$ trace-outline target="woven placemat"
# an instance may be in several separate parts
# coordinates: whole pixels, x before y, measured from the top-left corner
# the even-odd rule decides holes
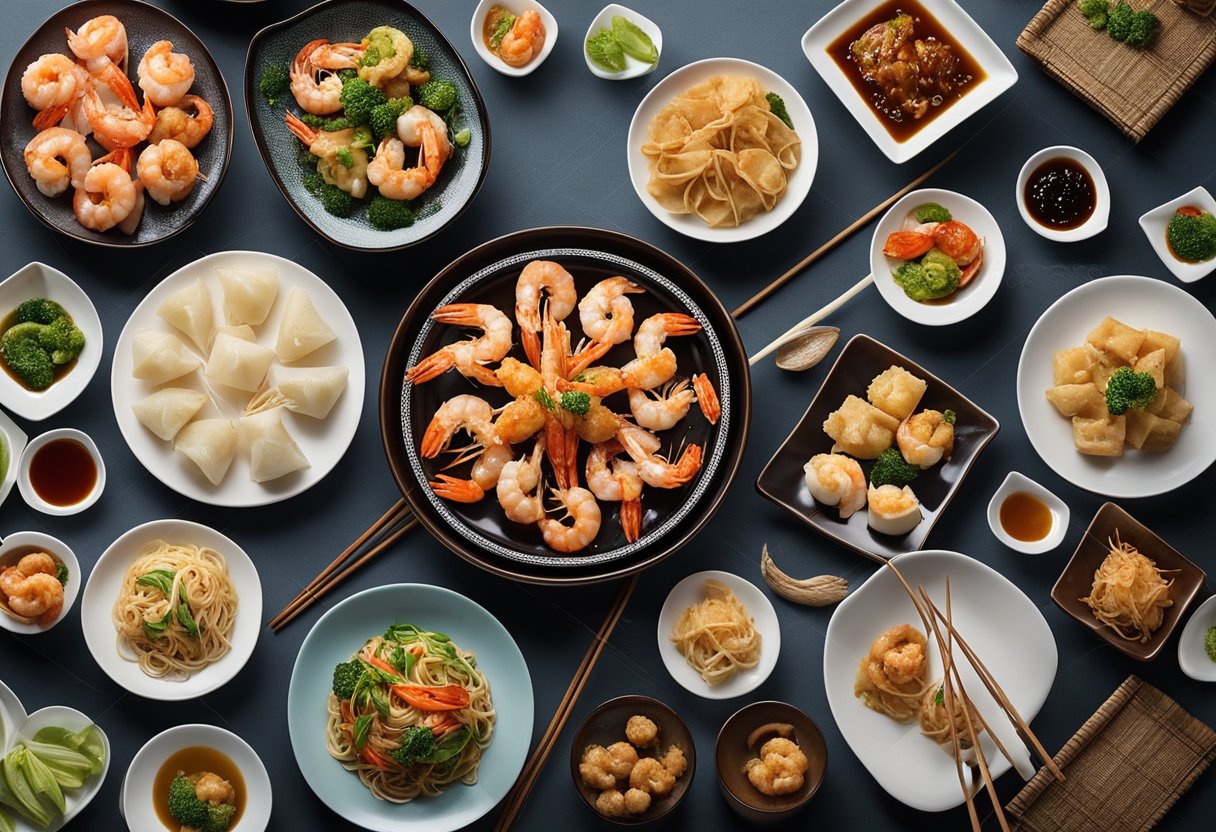
[[[1151,829],[1216,757],[1216,733],[1153,686],[1131,675],[1053,758],[1067,778],[1062,784],[1043,767],[1005,808],[1016,820],[1012,828],[1021,832],[1134,832]]]
[[[1132,0],[1133,8],[1151,10],[1161,21],[1160,37],[1151,49],[1140,50],[1112,40],[1105,31],[1093,30],[1078,9],[1076,0],[1049,0],[1018,37],[1017,47],[1040,63],[1047,72],[1111,120],[1125,134],[1138,143],[1216,57],[1216,18],[1199,16],[1176,5],[1170,0]]]

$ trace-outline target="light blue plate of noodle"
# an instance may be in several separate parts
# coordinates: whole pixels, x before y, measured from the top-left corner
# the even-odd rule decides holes
[[[288,694],[288,728],[297,763],[308,785],[329,808],[348,821],[375,832],[449,832],[469,825],[493,809],[506,795],[523,767],[530,745],[533,721],[533,692],[526,661],[508,631],[482,606],[451,590],[425,584],[396,584],[365,590],[339,603],[321,618],[306,637],[296,659]],[[480,762],[476,785],[454,784],[439,796],[397,804],[374,798],[355,773],[346,771],[326,750],[326,704],[335,665],[348,660],[372,636],[382,634],[389,625],[400,622],[449,635],[456,646],[476,653],[477,665],[487,678],[496,715],[493,737]]]

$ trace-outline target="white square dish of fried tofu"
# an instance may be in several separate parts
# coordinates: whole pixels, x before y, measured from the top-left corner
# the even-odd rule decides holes
[[[836,443],[832,452],[839,451],[860,459],[875,459],[884,450],[892,446],[895,432],[899,425],[899,420],[855,395],[849,395],[839,409],[829,414],[823,425],[824,431]]]
[[[903,368],[893,365],[873,379],[867,389],[867,398],[871,404],[899,421],[906,419],[912,414],[927,388],[927,383]]]

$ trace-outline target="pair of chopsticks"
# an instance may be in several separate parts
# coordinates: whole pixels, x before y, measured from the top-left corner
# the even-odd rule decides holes
[[[396,542],[418,522],[403,497],[349,546],[302,590],[291,603],[270,621],[269,628],[276,632],[289,623],[327,593]]]

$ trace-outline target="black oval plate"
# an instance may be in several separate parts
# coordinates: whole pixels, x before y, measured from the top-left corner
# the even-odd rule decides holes
[[[246,109],[254,139],[270,174],[291,207],[312,228],[336,245],[360,251],[391,251],[411,246],[431,237],[462,214],[480,190],[489,167],[491,140],[485,105],[471,74],[460,55],[434,24],[418,10],[401,0],[327,0],[279,23],[267,26],[252,38],[246,60],[244,82]],[[456,85],[465,125],[471,132],[470,144],[454,153],[445,164],[437,183],[417,200],[423,209],[437,202],[439,207],[406,228],[385,232],[370,225],[361,209],[347,219],[329,214],[318,199],[304,188],[297,158],[301,143],[288,131],[284,120],[287,107],[298,116],[301,112],[290,94],[271,108],[258,88],[264,70],[273,63],[290,65],[302,46],[315,38],[326,38],[332,42],[358,41],[372,29],[382,25],[397,27],[430,56],[432,78],[448,79]]]
[[[10,66],[0,96],[0,161],[11,186],[32,214],[55,231],[84,242],[116,248],[132,248],[155,244],[178,234],[198,218],[221,185],[231,156],[233,123],[231,98],[220,69],[201,40],[184,24],[165,11],[138,0],[84,0],[55,13],[33,33],[16,54]],[[192,59],[196,76],[189,93],[202,97],[214,109],[212,132],[192,150],[199,164],[200,179],[186,199],[164,207],[147,199],[143,217],[134,235],[127,236],[115,230],[102,233],[87,229],[78,222],[73,212],[71,189],[54,199],[41,194],[26,168],[23,156],[25,145],[39,132],[31,125],[36,112],[25,102],[21,89],[21,77],[28,65],[45,53],[62,53],[71,57],[63,28],[75,30],[84,22],[103,13],[117,16],[126,27],[129,45],[128,74],[135,84],[135,70],[145,51],[157,40],[167,39]],[[106,152],[90,138],[89,143],[95,158]]]
[[[387,455],[399,486],[424,525],[453,551],[483,567],[515,579],[546,583],[584,583],[639,571],[679,549],[706,523],[727,491],[742,457],[750,414],[750,384],[745,353],[729,315],[711,291],[693,273],[661,251],[626,235],[594,229],[552,228],[521,232],[481,245],[444,269],[416,298],[394,334],[381,383],[381,429]],[[438,500],[427,484],[445,463],[419,459],[417,442],[440,402],[460,393],[473,393],[499,405],[509,399],[502,390],[478,388],[453,371],[421,386],[403,383],[405,369],[436,348],[464,336],[467,330],[433,324],[429,316],[436,307],[455,300],[492,303],[512,314],[515,281],[524,263],[537,258],[557,260],[573,273],[580,295],[598,280],[621,273],[646,287],[647,293],[633,296],[637,321],[659,311],[683,311],[700,318],[706,329],[698,335],[668,339],[680,362],[679,378],[706,371],[721,397],[724,413],[717,426],[710,426],[695,407],[679,426],[662,434],[665,450],[695,441],[704,451],[702,470],[687,487],[669,490],[648,488],[643,496],[643,537],[632,546],[623,538],[615,506],[602,503],[603,517],[599,536],[583,552],[560,556],[544,544],[537,529],[508,523],[492,494],[478,504],[464,505]],[[630,343],[615,348],[603,361],[619,365],[633,357]],[[626,408],[623,393],[607,400],[618,410]],[[580,330],[576,315],[566,320],[577,340]],[[467,477],[467,466],[448,473]],[[516,343],[511,354],[523,358]],[[531,446],[517,446],[521,454]]]

